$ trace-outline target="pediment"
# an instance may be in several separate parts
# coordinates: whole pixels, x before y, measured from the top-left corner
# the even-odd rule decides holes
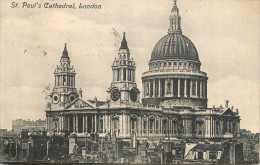
[[[91,102],[83,100],[84,99],[78,98],[75,100],[64,109],[83,109],[87,108],[89,109],[93,109],[95,108],[94,104],[91,103]]]
[[[234,116],[234,115],[233,111],[229,108],[228,108],[221,114],[224,116]]]

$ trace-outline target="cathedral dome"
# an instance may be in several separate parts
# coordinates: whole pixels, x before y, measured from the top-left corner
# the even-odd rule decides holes
[[[193,60],[199,62],[198,52],[197,52],[196,48],[190,39],[183,35],[182,36],[181,23],[181,18],[179,14],[179,10],[176,3],[176,0],[174,0],[174,6],[173,6],[169,20],[170,20],[170,26],[168,30],[168,34],[166,35],[158,41],[153,50],[150,61],[160,60],[177,59]]]
[[[153,50],[151,57],[151,61],[157,60],[174,59],[181,59],[194,60],[199,61],[198,53],[197,52],[196,48],[190,39],[180,33],[169,33],[166,35],[158,41]]]

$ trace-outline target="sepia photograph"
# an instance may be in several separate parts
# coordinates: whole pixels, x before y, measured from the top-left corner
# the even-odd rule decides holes
[[[260,19],[260,0],[86,0],[0,0],[0,154],[0,164],[54,163],[55,164],[87,163],[118,164],[259,164],[259,91]]]

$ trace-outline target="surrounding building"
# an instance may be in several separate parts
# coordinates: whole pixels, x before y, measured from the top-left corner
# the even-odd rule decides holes
[[[243,129],[241,129],[240,132],[240,137],[238,139],[239,142],[243,144],[243,148],[244,162],[248,164],[257,164],[259,161],[259,133],[253,134],[255,133],[251,133],[251,131]]]
[[[20,133],[23,129],[26,129],[31,131],[44,130],[46,126],[46,121],[44,120],[38,119],[40,120],[29,120],[29,119],[27,120],[17,119],[12,121],[12,129],[16,132]]]

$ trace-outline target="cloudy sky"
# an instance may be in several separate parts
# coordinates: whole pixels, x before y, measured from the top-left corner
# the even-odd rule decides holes
[[[43,90],[48,86],[53,87],[55,66],[59,64],[59,60],[64,47],[64,43],[68,44],[69,55],[76,72],[76,86],[83,89],[83,98],[92,100],[96,95],[99,100],[106,100],[106,90],[109,86],[112,79],[111,65],[118,52],[118,40],[113,33],[113,28],[121,35],[125,31],[131,55],[135,60],[137,65],[136,78],[139,87],[141,90],[141,74],[148,70],[148,63],[153,47],[160,38],[167,34],[169,23],[169,15],[173,4],[173,0],[134,0],[130,1],[114,0],[79,0],[75,1],[77,7],[79,3],[92,5],[94,3],[103,7],[99,10],[83,9],[44,9],[10,8],[12,0],[1,0],[1,57],[0,82],[1,86],[0,123],[1,128],[11,128],[11,119],[45,119],[46,91]],[[178,0],[178,5],[182,19],[182,26],[183,34],[190,38],[197,48],[202,65],[202,71],[208,72],[208,107],[224,105],[226,99],[230,99],[230,106],[238,107],[241,117],[241,128],[249,129],[254,132],[258,132],[259,118],[259,91],[258,82],[259,70],[258,66],[259,60],[259,41],[260,35],[259,0]],[[38,2],[42,4],[46,2],[70,3],[69,0],[28,0],[28,4]],[[45,57],[43,51],[47,52]]]

